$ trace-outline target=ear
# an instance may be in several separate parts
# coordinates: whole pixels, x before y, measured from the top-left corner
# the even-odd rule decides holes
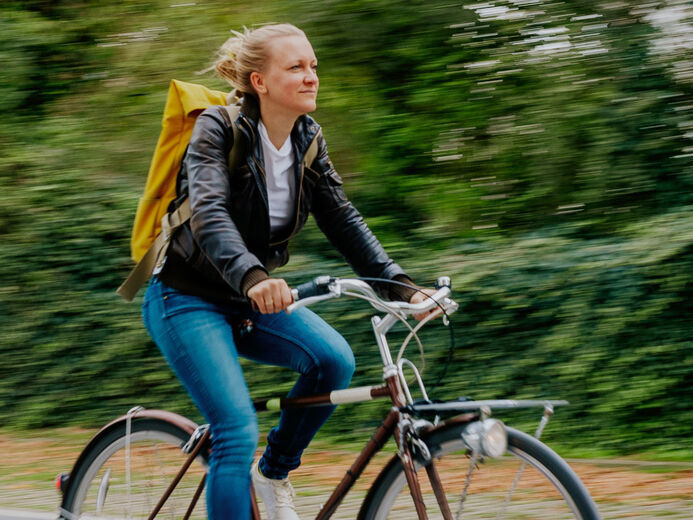
[[[263,94],[267,93],[267,86],[264,77],[261,73],[255,71],[250,74],[250,81],[252,86],[257,94]]]

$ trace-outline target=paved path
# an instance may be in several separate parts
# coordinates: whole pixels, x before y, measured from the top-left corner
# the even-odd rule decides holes
[[[693,519],[693,463],[644,462],[628,460],[583,460],[571,459],[570,463],[590,490],[598,504],[604,519],[630,518],[642,520],[656,518]],[[68,470],[92,432],[73,430],[58,431],[32,438],[0,433],[0,520],[55,520],[60,499],[52,480],[58,472]],[[355,457],[355,452],[337,451],[315,442],[318,447],[309,449],[302,465],[292,477],[298,494],[297,503],[301,518],[313,518],[335,484]],[[337,520],[354,520],[368,486],[391,455],[389,451],[378,455],[333,517]]]
[[[571,464],[590,489],[597,502],[604,520],[626,518],[640,520],[650,520],[654,518],[666,518],[676,520],[690,520],[693,516],[693,469],[679,469],[653,472],[626,466],[620,461],[615,465],[603,460],[587,462],[574,459]],[[314,454],[311,458],[314,463],[307,463],[298,470],[294,480],[298,495],[296,500],[300,518],[313,518],[329,494],[330,488],[325,485],[327,481],[334,482],[334,475],[343,471],[347,454],[324,452],[317,458],[329,458],[334,464],[319,463]],[[59,496],[48,482],[42,489],[9,489],[0,487],[0,520],[55,520]],[[375,464],[346,498],[333,517],[336,520],[352,520],[356,517],[365,494],[366,486],[373,481],[377,469],[382,464]]]
[[[0,508],[0,520],[56,520],[56,514],[48,513],[35,512],[23,510],[13,510]]]

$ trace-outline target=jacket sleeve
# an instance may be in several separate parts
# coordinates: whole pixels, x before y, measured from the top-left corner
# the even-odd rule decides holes
[[[311,166],[312,170],[319,175],[313,196],[312,212],[319,227],[334,246],[344,257],[359,276],[392,279],[400,275],[408,279],[402,268],[389,257],[376,237],[368,227],[361,215],[345,195],[341,178],[335,170],[329,158],[324,138],[320,134],[318,154]],[[387,297],[392,297],[391,288],[384,284],[374,283],[374,288]]]
[[[186,164],[189,182],[189,196],[191,208],[191,230],[194,238],[206,256],[230,286],[239,294],[243,294],[242,288],[244,276],[253,268],[264,270],[264,267],[258,258],[249,251],[244,240],[229,213],[227,203],[232,196],[228,172],[228,152],[233,139],[233,133],[226,123],[218,108],[212,108],[205,111],[198,117],[191,136],[186,157]]]

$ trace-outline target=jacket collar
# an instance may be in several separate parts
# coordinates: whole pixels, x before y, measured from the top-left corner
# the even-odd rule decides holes
[[[313,118],[307,115],[302,115],[297,119],[291,134],[295,149],[298,152],[297,159],[301,160],[319,129],[318,125]],[[252,127],[252,135],[251,140],[254,140],[258,135],[258,124],[260,120],[260,108],[258,99],[255,95],[246,93],[242,96],[241,114]]]
[[[242,103],[240,112],[248,118],[253,125],[254,128],[257,128],[257,125],[260,119],[260,111],[259,102],[255,95],[246,93],[242,98]]]

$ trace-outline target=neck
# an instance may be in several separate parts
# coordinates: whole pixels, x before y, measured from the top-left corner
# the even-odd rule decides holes
[[[260,107],[261,119],[267,131],[270,140],[276,149],[280,149],[290,134],[297,118],[296,116],[287,114],[279,110],[275,110],[261,103]]]

